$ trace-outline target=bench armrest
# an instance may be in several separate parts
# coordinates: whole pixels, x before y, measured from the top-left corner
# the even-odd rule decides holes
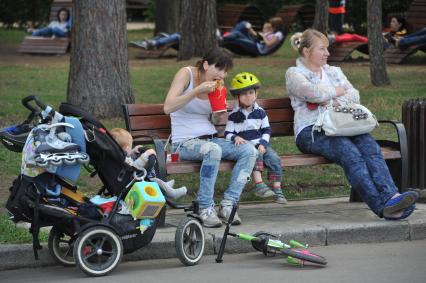
[[[395,144],[399,148],[401,156],[401,168],[402,172],[401,177],[401,185],[403,192],[408,186],[408,164],[409,166],[408,159],[408,147],[406,131],[404,124],[400,122],[391,120],[379,120],[379,125],[380,123],[387,124],[391,124],[395,129],[398,139],[398,143],[386,140],[377,140],[378,144],[382,146],[390,146],[395,147]]]
[[[165,152],[164,148],[165,144],[164,140],[157,138],[153,138],[153,141],[156,153],[157,153],[158,169],[158,174],[159,174],[158,178],[165,180],[165,179],[167,175],[166,159]]]

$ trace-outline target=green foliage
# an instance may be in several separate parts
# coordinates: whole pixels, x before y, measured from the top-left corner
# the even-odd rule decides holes
[[[149,22],[149,21],[153,22],[155,19],[156,12],[155,1],[151,1],[148,5],[148,7],[143,13],[145,20]]]
[[[355,32],[359,34],[367,34],[367,0],[359,0],[355,1],[346,1],[346,9],[345,22],[349,24],[350,30]],[[382,2],[382,21],[383,27],[389,26],[389,21],[388,14],[401,13],[405,12],[408,8],[412,0],[387,0]]]
[[[16,24],[20,27],[25,26],[29,22],[40,23],[44,23],[48,22],[49,18],[49,13],[52,0],[34,0],[30,1],[22,0],[2,0],[0,3],[0,20],[6,28],[9,28]]]

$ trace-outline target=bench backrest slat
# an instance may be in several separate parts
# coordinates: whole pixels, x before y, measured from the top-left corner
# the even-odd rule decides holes
[[[134,138],[135,144],[146,143],[151,141],[143,136],[152,136],[163,139],[167,139],[171,132],[169,115],[164,114],[163,108],[163,104],[128,104],[123,106],[124,114],[126,121],[126,126]],[[271,136],[286,136],[293,135],[293,121],[294,113],[291,106],[289,98],[280,98],[278,99],[267,99],[265,100],[259,99],[258,104],[266,110],[272,130],[271,132]],[[220,121],[216,127],[220,136],[223,136],[226,123],[226,118],[225,120]],[[228,112],[232,109],[234,101],[228,101]]]

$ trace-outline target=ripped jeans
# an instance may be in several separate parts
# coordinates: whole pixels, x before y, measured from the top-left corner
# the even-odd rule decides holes
[[[213,197],[214,195],[214,188],[218,172],[221,159],[224,159],[236,161],[232,173],[230,183],[224,194],[224,199],[221,204],[231,205],[238,202],[245,185],[249,180],[257,157],[257,149],[250,143],[238,146],[233,143],[222,138],[214,138],[209,140],[191,139],[182,143],[172,143],[172,149],[174,153],[178,149],[179,157],[183,160],[198,160],[202,161],[200,173],[200,186],[197,198],[201,209],[207,208],[214,205]]]

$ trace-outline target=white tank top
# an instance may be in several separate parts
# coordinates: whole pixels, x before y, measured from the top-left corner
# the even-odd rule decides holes
[[[181,108],[170,114],[171,122],[171,138],[173,143],[176,143],[200,136],[207,135],[211,135],[217,133],[217,131],[214,126],[209,120],[212,110],[208,99],[205,100],[194,97],[193,99]],[[189,72],[190,78],[190,82],[186,90],[180,95],[185,95],[193,89],[194,83],[192,71],[190,67],[185,67]]]

